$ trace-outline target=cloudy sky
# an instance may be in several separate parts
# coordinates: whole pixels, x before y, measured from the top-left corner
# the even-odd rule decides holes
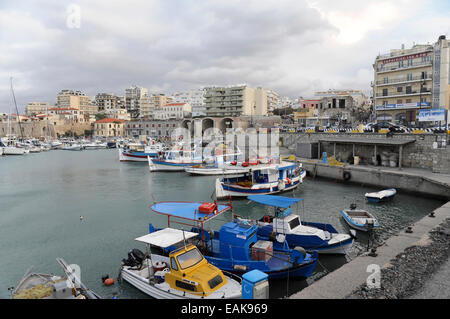
[[[224,85],[246,83],[250,86],[260,86],[273,89],[282,95],[294,98],[299,96],[312,97],[314,92],[320,90],[353,88],[368,92],[373,75],[372,63],[378,53],[388,53],[390,48],[410,47],[415,43],[434,43],[440,34],[450,36],[450,0],[250,0],[246,1],[230,0],[215,1],[201,0],[136,0],[122,1],[100,0],[96,1],[0,0],[0,112],[8,112],[11,104],[10,77],[12,77],[19,110],[23,111],[26,104],[32,101],[55,103],[57,93],[62,89],[80,90],[93,97],[97,92],[112,92],[123,96],[126,88],[133,84],[149,88],[149,92],[170,94],[176,91],[198,88],[208,85]]]

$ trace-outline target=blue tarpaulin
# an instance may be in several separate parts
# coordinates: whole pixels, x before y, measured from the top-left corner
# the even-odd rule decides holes
[[[211,214],[205,214],[198,211],[199,207],[204,203],[194,202],[162,202],[152,205],[151,208],[152,210],[158,213],[179,217],[191,219],[196,221],[200,216],[202,219],[206,216],[211,216]],[[218,204],[217,206],[219,213],[227,210],[231,206]]]
[[[293,198],[281,196],[269,195],[252,195],[247,197],[249,199],[253,201],[258,203],[275,207],[287,208],[296,203],[303,200],[304,199],[297,198]]]

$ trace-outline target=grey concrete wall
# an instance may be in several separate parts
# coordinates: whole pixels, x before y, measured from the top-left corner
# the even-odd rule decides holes
[[[445,148],[434,148],[433,143],[439,142],[441,147],[443,139],[447,145],[449,136],[445,133],[437,134],[410,134],[403,133],[395,135],[391,138],[396,140],[415,139],[415,142],[403,147],[402,167],[421,168],[427,169],[439,172],[450,172],[449,157],[450,145]],[[327,138],[354,138],[371,140],[382,139],[389,139],[386,134],[370,133],[280,133],[283,146],[288,148],[293,152],[295,152],[297,142],[316,142],[320,139]],[[369,162],[374,154],[374,147],[362,145],[355,148],[355,155],[360,156],[362,163]],[[353,153],[353,149],[352,145],[336,144],[336,159],[346,162],[348,158]],[[321,152],[326,152],[332,155],[334,154],[334,145],[331,143],[323,143],[321,146]],[[384,151],[398,153],[398,147],[381,146],[377,146],[377,155]]]

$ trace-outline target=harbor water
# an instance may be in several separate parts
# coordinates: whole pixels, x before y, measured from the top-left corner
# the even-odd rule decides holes
[[[149,298],[125,282],[107,287],[102,284],[101,278],[106,275],[117,278],[122,258],[126,258],[130,248],[145,248],[133,239],[148,233],[149,222],[159,227],[167,227],[167,219],[151,211],[149,207],[153,201],[210,201],[214,191],[215,176],[199,177],[190,176],[180,172],[167,173],[163,172],[150,173],[146,163],[119,163],[117,149],[74,152],[59,150],[21,156],[0,157],[0,298],[11,298],[8,288],[16,285],[31,265],[36,272],[63,274],[56,261],[56,257],[62,257],[70,264],[78,264],[81,270],[81,279],[87,286],[106,298],[118,294],[119,298]],[[423,217],[441,205],[442,201],[422,198],[400,192],[392,201],[381,204],[370,204],[365,201],[364,194],[378,189],[311,178],[307,177],[298,189],[283,195],[303,198],[298,207],[298,213],[306,221],[331,223],[341,232],[348,232],[349,228],[344,222],[339,212],[354,202],[360,208],[367,209],[379,219],[380,227],[373,239],[380,242]],[[368,236],[359,232],[354,246],[348,256],[321,256],[313,275],[306,280],[279,280],[271,283],[271,298],[279,298],[298,291],[307,285],[339,267],[368,248]],[[244,217],[262,218],[267,207],[242,199],[233,201],[234,212]],[[217,220],[208,227],[217,229],[227,216]]]

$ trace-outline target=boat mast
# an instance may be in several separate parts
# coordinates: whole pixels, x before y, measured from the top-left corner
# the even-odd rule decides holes
[[[17,106],[15,95],[14,93],[12,81],[12,76],[10,79],[11,86],[11,90],[15,107],[17,113],[19,128],[21,135],[22,142],[24,140],[23,138],[23,134],[22,129],[20,123],[20,117],[19,112]]]

